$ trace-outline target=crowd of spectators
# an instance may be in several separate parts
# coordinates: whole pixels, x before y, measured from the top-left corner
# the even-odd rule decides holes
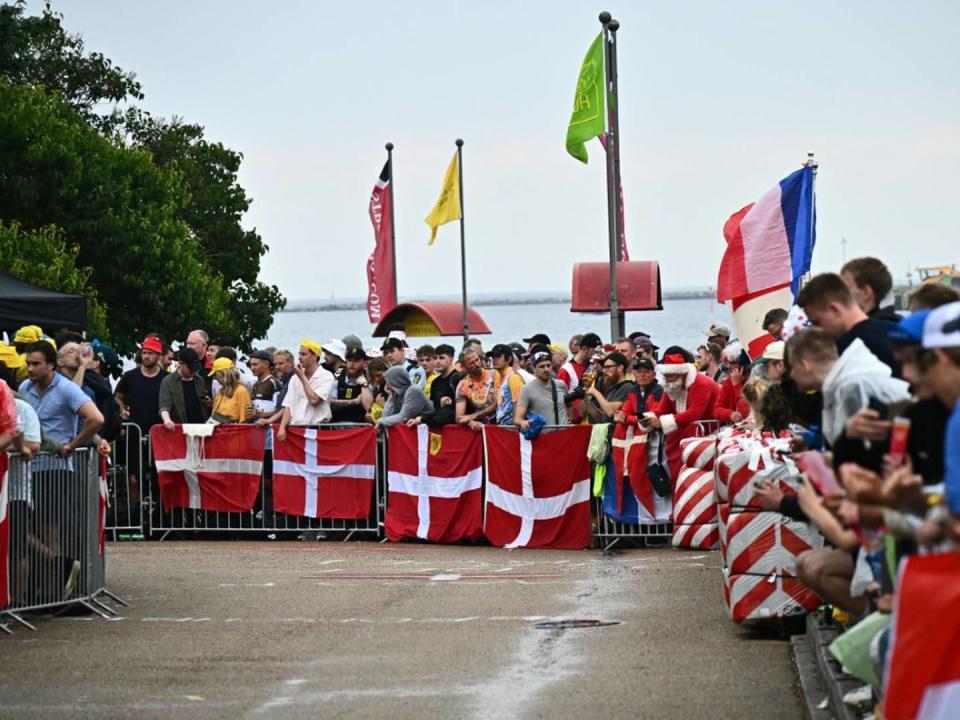
[[[896,563],[878,560],[954,545],[960,510],[960,304],[957,292],[947,285],[923,284],[910,297],[910,314],[902,319],[891,306],[891,274],[879,259],[861,258],[805,282],[793,312],[777,308],[765,316],[766,343],[754,358],[721,322],[705,328],[702,346],[659,348],[649,334],[638,331],[607,345],[594,333],[578,334],[559,344],[544,332],[487,350],[473,337],[457,348],[448,344],[411,346],[401,329],[393,330],[380,347],[367,347],[354,335],[321,343],[305,338],[296,349],[261,348],[250,355],[243,367],[235,348],[214,344],[202,329],[190,332],[175,354],[164,337],[145,336],[134,367],[119,375],[119,361],[110,349],[69,334],[52,339],[33,326],[20,329],[12,346],[0,346],[0,446],[29,456],[42,448],[53,452],[32,478],[42,485],[45,469],[69,469],[70,454],[85,444],[105,454],[122,421],[135,424],[144,434],[158,422],[171,431],[179,423],[251,423],[276,426],[276,442],[284,442],[288,426],[324,423],[369,423],[380,429],[399,424],[459,425],[478,432],[487,424],[512,425],[531,436],[545,426],[606,423],[640,429],[663,440],[650,446],[665,448],[664,472],[675,481],[680,467],[680,441],[695,434],[701,421],[738,424],[789,438],[802,466],[825,468],[830,478],[803,476],[799,495],[786,495],[770,485],[758,491],[765,508],[817,526],[828,546],[799,556],[798,577],[852,624],[871,609],[889,613],[896,590]],[[10,489],[15,521],[30,526],[30,488]],[[57,556],[55,536],[38,536],[51,562],[64,563],[65,587],[74,561]],[[120,379],[111,392],[110,375]],[[882,641],[876,667],[882,668]]]

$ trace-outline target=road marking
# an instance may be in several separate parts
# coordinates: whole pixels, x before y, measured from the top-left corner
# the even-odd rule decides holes
[[[439,581],[512,580],[521,581],[555,579],[565,577],[559,573],[515,573],[509,574],[497,572],[493,573],[466,573],[462,574],[452,573],[435,574],[418,572],[404,573],[345,573],[334,575],[301,575],[298,579],[345,580],[420,581]]]
[[[218,587],[274,587],[277,585],[273,582],[259,583],[251,583],[220,583]]]
[[[438,574],[434,575],[429,579],[432,581],[454,581],[459,579],[462,577],[460,574],[452,573],[445,574]]]

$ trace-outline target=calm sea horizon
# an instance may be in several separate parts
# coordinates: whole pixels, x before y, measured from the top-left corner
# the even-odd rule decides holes
[[[544,332],[555,342],[566,344],[571,335],[595,331],[605,341],[609,339],[609,315],[570,312],[568,303],[555,302],[540,304],[511,304],[475,307],[490,328],[491,334],[478,336],[486,349],[496,344],[518,341],[535,333]],[[675,343],[693,351],[706,340],[706,329],[714,322],[731,323],[729,308],[707,299],[665,300],[663,311],[631,312],[626,314],[626,333],[641,330],[648,333],[662,349]],[[337,309],[337,310],[291,311],[277,313],[265,339],[255,343],[257,347],[273,346],[295,351],[304,337],[323,344],[327,340],[353,334],[360,337],[365,347],[380,346],[382,339],[372,337],[374,326],[368,321],[366,309]],[[411,346],[446,342],[457,347],[459,338],[418,337],[409,339]]]

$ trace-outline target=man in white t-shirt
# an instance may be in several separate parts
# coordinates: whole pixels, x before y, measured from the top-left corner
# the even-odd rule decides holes
[[[334,376],[319,365],[322,349],[318,343],[304,338],[299,349],[299,361],[282,404],[284,410],[277,436],[278,441],[284,441],[286,437],[286,429],[288,425],[311,425],[330,421],[332,417],[330,399],[335,383]]]

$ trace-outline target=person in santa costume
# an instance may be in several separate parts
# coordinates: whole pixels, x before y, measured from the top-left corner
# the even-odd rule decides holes
[[[648,429],[661,428],[667,439],[667,456],[672,484],[676,482],[681,466],[681,454],[680,441],[686,438],[695,437],[697,433],[696,422],[704,420],[716,420],[715,409],[720,387],[710,378],[698,371],[689,352],[675,345],[666,350],[657,369],[664,379],[664,393],[660,401],[648,405],[649,414],[640,418],[641,424]]]

